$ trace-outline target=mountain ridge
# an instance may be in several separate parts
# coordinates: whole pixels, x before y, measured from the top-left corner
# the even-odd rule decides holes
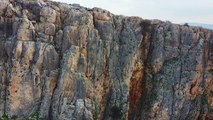
[[[209,24],[201,23],[188,23],[189,25],[194,26],[201,27],[213,30],[213,24]]]

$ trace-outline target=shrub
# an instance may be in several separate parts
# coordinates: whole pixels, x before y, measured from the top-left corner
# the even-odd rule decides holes
[[[8,114],[4,113],[1,118],[1,120],[10,120]]]
[[[208,71],[213,75],[213,69],[209,69]]]

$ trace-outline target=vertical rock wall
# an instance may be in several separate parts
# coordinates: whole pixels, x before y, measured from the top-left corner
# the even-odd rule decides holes
[[[44,119],[63,120],[125,120],[123,119],[135,120],[140,119],[145,120],[150,119],[171,120],[187,119],[191,120],[206,119],[213,119],[213,31],[201,28],[176,25],[169,22],[163,22],[156,20],[146,20],[136,17],[127,17],[114,15],[107,11],[98,8],[88,9],[76,4],[71,5],[49,1],[35,0],[23,1],[25,0],[0,0],[0,11],[0,115],[6,114],[13,118],[22,119],[30,117],[38,113],[40,117]]]

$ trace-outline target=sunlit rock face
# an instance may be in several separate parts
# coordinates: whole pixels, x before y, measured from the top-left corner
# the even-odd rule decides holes
[[[7,114],[10,118],[23,119],[31,117],[35,115],[39,115],[41,119],[52,120],[157,120],[188,120],[213,119],[213,31],[196,27],[182,26],[166,22],[155,20],[146,20],[136,17],[129,17],[114,15],[108,11],[97,8],[90,9],[75,4],[71,5],[49,1],[35,0],[1,0],[0,3],[0,110],[0,116]]]

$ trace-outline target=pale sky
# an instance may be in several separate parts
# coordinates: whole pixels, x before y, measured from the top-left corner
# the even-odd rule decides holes
[[[213,0],[53,0],[62,2],[71,3],[71,4],[76,3],[80,4],[81,6],[90,7],[88,8],[99,7],[108,10],[113,13],[118,15],[133,16],[139,16],[145,19],[153,19],[168,20],[175,23],[183,23],[187,22],[192,23],[202,23],[213,24]]]

